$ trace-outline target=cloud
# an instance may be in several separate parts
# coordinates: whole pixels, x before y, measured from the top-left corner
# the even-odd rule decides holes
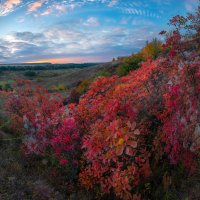
[[[56,14],[61,14],[66,12],[67,8],[66,5],[61,5],[56,3],[56,4],[51,5],[48,9],[42,12],[41,15],[48,15],[54,12],[58,13]]]
[[[139,16],[149,17],[154,18],[160,18],[159,12],[160,11],[156,9],[157,7],[154,1],[156,0],[150,0],[145,2],[141,1],[132,1],[128,0],[126,1],[119,1],[117,6],[117,10],[118,9],[125,14]],[[155,6],[155,8],[153,9],[149,9],[152,8],[153,2]],[[125,23],[125,20],[124,21]]]
[[[12,12],[13,12],[14,8],[20,4],[21,4],[22,1],[20,0],[7,0],[3,3],[2,1],[1,4],[3,5],[0,5],[0,16],[5,16]]]
[[[125,13],[130,14],[137,15],[141,15],[153,17],[157,17],[156,11],[157,13],[159,10],[155,11],[158,6],[159,5],[163,5],[168,6],[173,1],[171,0],[151,0],[147,1],[135,0],[136,1],[130,0],[76,0],[59,0],[61,1],[53,0],[1,0],[6,2],[1,6],[0,11],[0,16],[4,16],[7,15],[15,9],[20,7],[26,7],[27,13],[31,13],[36,16],[42,16],[52,14],[58,14],[65,13],[66,10],[74,10],[75,8],[79,8],[88,5],[99,5],[109,7],[113,9],[117,9]],[[152,10],[151,11],[152,6],[153,4],[155,8],[156,9]],[[186,0],[189,1],[193,1],[191,0]],[[192,0],[195,1],[197,0]]]
[[[25,42],[27,41],[31,43],[37,43],[43,41],[45,38],[43,34],[41,33],[34,33],[30,32],[26,31],[28,32],[17,32],[12,34],[12,35],[14,39],[14,41],[18,41],[17,42],[21,41],[25,41]],[[12,42],[12,39],[11,40]]]
[[[1,61],[5,60],[4,61],[8,58],[10,57],[10,49],[8,47],[1,45],[0,46],[0,61],[3,60]],[[1,44],[1,40],[0,42]]]
[[[118,1],[119,0],[111,0],[109,4],[108,5],[109,7],[113,7],[113,6],[117,5]]]
[[[156,27],[151,24],[140,27],[140,29],[133,29],[125,27],[111,26],[98,29],[94,26],[84,26],[89,22],[94,25],[98,19],[90,18],[74,22],[74,26],[71,26],[71,22],[66,24],[61,23],[56,25],[47,27],[43,31],[38,33],[28,32],[16,32],[10,33],[3,39],[0,38],[0,62],[23,62],[54,58],[60,59],[59,62],[63,59],[68,59],[77,58],[74,60],[81,60],[85,57],[88,62],[92,61],[92,57],[96,58],[100,61],[106,61],[110,60],[114,57],[126,55],[136,52],[145,44],[146,40],[151,40],[159,32]],[[150,34],[149,30],[153,31]],[[4,50],[4,54],[1,53]]]
[[[156,26],[155,23],[154,23],[148,19],[134,18],[131,22],[132,25],[137,27],[138,28],[142,26],[143,27],[151,27]]]
[[[28,5],[28,12],[37,12],[39,8],[43,5],[44,1],[45,0],[39,0],[41,1],[37,1],[32,3]]]
[[[191,12],[195,10],[199,4],[199,0],[185,0],[185,9],[189,12]]]
[[[0,62],[23,62],[31,60],[40,60],[48,58],[58,58],[60,59],[65,58],[86,57],[88,58],[95,57],[108,59],[114,57],[122,55],[127,55],[136,52],[144,45],[146,40],[150,40],[157,35],[159,27],[152,23],[151,20],[141,19],[141,15],[146,16],[158,17],[154,11],[149,11],[146,7],[142,8],[140,3],[127,0],[127,1],[118,0],[116,4],[112,4],[118,9],[127,10],[131,13],[128,15],[124,15],[124,18],[119,22],[117,17],[114,22],[106,22],[105,18],[101,19],[94,16],[92,11],[92,16],[88,15],[80,15],[85,17],[84,19],[78,18],[68,18],[58,23],[54,22],[50,25],[45,25],[49,27],[37,29],[41,31],[34,33],[29,31],[21,32],[17,32],[8,33],[2,39],[0,35]],[[62,0],[59,4],[52,0],[38,0],[28,6],[30,13],[41,15],[48,15],[52,13],[58,14],[68,12],[69,9],[74,9],[77,6],[82,6],[82,3],[91,3],[98,2],[103,3],[107,6],[112,1],[102,0],[82,0],[78,1],[72,0],[65,1],[65,5]],[[39,4],[33,4],[39,2]],[[70,8],[69,5],[73,6]],[[110,9],[109,7],[106,11]]]
[[[99,22],[97,18],[94,17],[90,17],[86,20],[87,21],[83,23],[83,25],[88,26],[99,26]]]
[[[123,13],[127,14],[132,15],[144,16],[154,18],[160,18],[160,15],[158,13],[150,11],[146,9],[132,8],[124,7],[120,9],[124,12]]]

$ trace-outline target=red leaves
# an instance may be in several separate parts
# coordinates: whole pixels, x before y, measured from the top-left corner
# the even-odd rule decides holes
[[[130,156],[134,156],[134,151],[131,147],[127,146],[126,149],[126,155]],[[134,147],[133,146],[133,148],[134,148]]]
[[[140,135],[140,133],[139,129],[136,129],[134,132],[135,135]]]
[[[65,165],[69,162],[65,159],[62,159],[59,161],[60,165],[65,166],[67,166]]]
[[[99,79],[92,84],[89,90],[79,102],[77,116],[78,123],[84,125],[84,130],[82,130],[85,134],[83,142],[86,160],[88,164],[86,168],[92,177],[98,177],[95,184],[100,184],[105,191],[109,193],[110,184],[112,188],[118,196],[127,196],[127,200],[131,198],[130,185],[133,191],[139,184],[149,178],[152,172],[149,160],[149,157],[157,159],[157,162],[168,162],[169,165],[177,165],[182,162],[186,154],[192,150],[198,148],[194,141],[194,128],[197,123],[199,95],[199,64],[199,57],[195,58],[192,52],[191,57],[187,57],[187,62],[181,58],[182,54],[180,48],[183,36],[176,30],[172,33],[172,37],[167,39],[166,47],[170,47],[171,50],[166,58],[160,58],[152,62],[147,61],[137,70],[124,77],[118,78],[116,77]],[[194,167],[196,153],[192,152],[194,156],[187,160],[186,170],[191,162]],[[190,141],[192,145],[183,146],[183,141]],[[129,172],[129,167],[135,167],[134,175]],[[128,182],[125,187],[121,188],[120,182]],[[166,159],[163,155],[167,156],[167,161],[161,159]],[[114,181],[108,184],[109,179]],[[151,138],[152,144],[147,138]]]
[[[60,164],[62,165],[66,165],[69,163],[70,165],[74,164],[74,166],[77,165],[78,152],[80,151],[80,147],[79,140],[80,140],[79,133],[77,130],[76,124],[74,118],[70,117],[66,118],[65,118],[62,123],[54,132],[55,135],[51,137],[51,146],[53,150],[55,153],[55,155],[58,159]],[[59,154],[57,153],[58,151],[59,153]]]
[[[127,145],[131,146],[132,148],[136,148],[137,146],[137,142],[132,140],[128,140],[127,143]]]
[[[159,33],[161,35],[166,34],[166,31],[164,30]]]
[[[28,81],[17,81],[14,88],[13,92],[9,94],[6,104],[6,110],[7,112],[17,125],[19,128],[20,132],[24,132],[25,136],[23,142],[23,147],[25,155],[32,154],[47,155],[53,158],[55,157],[60,165],[65,167],[72,166],[76,168],[78,163],[77,162],[79,154],[80,146],[80,139],[75,120],[74,118],[70,116],[73,106],[71,105],[68,113],[66,113],[66,108],[62,105],[63,99],[59,94],[52,94],[42,87],[38,87]],[[51,152],[49,155],[49,149]]]

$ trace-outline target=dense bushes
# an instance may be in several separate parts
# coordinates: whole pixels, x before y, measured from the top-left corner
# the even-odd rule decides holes
[[[176,29],[167,37],[165,47],[170,53],[164,58],[161,57],[152,62],[148,61],[142,64],[141,68],[131,73],[127,76],[120,78],[114,76],[110,78],[99,78],[91,85],[89,91],[82,97],[77,108],[75,108],[75,118],[84,134],[83,144],[85,165],[80,174],[80,180],[87,189],[99,184],[103,192],[112,192],[124,199],[143,199],[148,198],[152,198],[155,188],[159,186],[160,182],[153,180],[160,177],[156,172],[163,168],[166,170],[162,172],[168,175],[167,181],[165,175],[161,174],[161,181],[163,177],[163,191],[166,184],[174,185],[178,183],[176,181],[172,182],[171,178],[172,174],[179,174],[180,167],[184,169],[186,174],[190,175],[194,173],[199,150],[200,142],[199,114],[200,108],[199,96],[200,84],[200,59],[197,50],[188,48],[194,44],[193,40],[188,40],[180,33],[185,31],[181,29],[179,18],[175,18],[170,22],[180,29]],[[199,34],[199,26],[195,25],[191,38]],[[195,17],[190,15],[185,21],[192,26]],[[159,199],[159,195],[154,197]],[[182,48],[183,44],[186,48]],[[147,192],[147,184],[149,188]]]
[[[81,182],[84,174],[88,180],[87,176],[98,185],[99,183],[104,192],[114,192],[125,199],[131,199],[134,195],[144,193],[144,186],[151,181],[152,169],[155,164],[157,169],[162,167],[162,162],[169,160],[168,165],[183,165],[188,173],[193,173],[195,168],[195,159],[200,143],[199,136],[199,110],[196,105],[199,104],[198,84],[199,74],[199,59],[192,61],[190,59],[190,64],[182,63],[182,71],[179,71],[177,62],[171,63],[171,59],[166,58],[157,60],[151,63],[144,63],[142,67],[123,78],[113,77],[109,79],[105,78],[101,78],[94,82],[85,96],[81,99],[77,109],[77,120],[82,130],[86,133],[83,140],[84,155],[87,162],[86,166],[81,174]],[[193,73],[192,78],[187,74]]]
[[[65,166],[65,170],[70,174],[70,179],[74,179],[77,173],[78,148],[80,149],[80,140],[78,131],[76,128],[76,123],[73,118],[70,114],[63,105],[63,98],[58,94],[54,94],[50,93],[45,89],[41,87],[37,87],[29,81],[25,81],[17,81],[15,85],[13,91],[6,94],[2,93],[6,99],[6,103],[5,108],[6,112],[9,116],[12,121],[12,128],[14,132],[23,133],[24,135],[22,147],[24,154],[28,156],[34,154],[46,157],[51,160],[56,160],[58,166],[59,162],[61,166]]]
[[[157,58],[163,51],[163,49],[162,42],[155,38],[155,40],[154,38],[151,42],[147,42],[146,46],[141,50],[142,57],[146,60],[149,59],[153,59],[153,60]]]
[[[33,153],[55,157],[60,165],[69,175],[73,174],[69,181],[74,180],[79,174],[79,182],[87,189],[100,188],[102,193],[112,193],[122,199],[168,199],[168,188],[177,188],[181,178],[193,175],[197,167],[197,160],[200,147],[200,74],[199,39],[199,8],[196,14],[183,19],[179,16],[172,19],[171,24],[176,26],[172,34],[167,34],[166,42],[163,47],[169,53],[164,57],[160,57],[153,61],[149,60],[143,62],[140,68],[123,77],[113,76],[109,78],[100,77],[89,86],[89,90],[74,104],[70,104],[66,109],[62,104],[62,98],[57,95],[53,96],[41,88],[34,88],[30,83],[19,82],[14,90],[9,93],[6,109],[18,128],[25,133],[24,147],[25,153]],[[76,92],[84,93],[89,84],[82,82]],[[192,30],[190,35],[184,35],[190,26]]]
[[[121,61],[121,63],[117,69],[117,73],[119,76],[123,76],[127,75],[130,71],[138,69],[141,65],[143,61],[147,61],[149,59],[154,60],[162,54],[167,52],[167,50],[164,50],[161,41],[155,38],[151,42],[147,42],[147,43],[143,49],[138,53],[131,55],[131,56],[120,59]]]
[[[24,76],[27,76],[33,78],[31,77],[36,77],[37,75],[38,74],[34,71],[26,71],[24,74]]]
[[[142,55],[143,54],[137,53],[139,54],[133,54],[133,55],[122,59],[122,63],[120,65],[117,69],[117,73],[119,76],[123,76],[127,75],[130,71],[135,70],[139,68],[142,61],[144,61],[144,59]]]
[[[67,102],[68,104],[73,103],[78,103],[81,96],[82,95],[88,90],[90,83],[91,85],[92,79],[84,79],[82,80],[78,83],[76,87],[71,90],[69,95],[67,99]]]

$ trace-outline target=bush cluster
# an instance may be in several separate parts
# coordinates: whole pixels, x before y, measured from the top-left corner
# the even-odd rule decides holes
[[[166,34],[166,42],[162,48],[169,53],[164,57],[160,57],[154,60],[148,60],[142,63],[141,67],[125,76],[99,77],[90,85],[88,91],[82,96],[77,104],[71,104],[66,107],[62,104],[63,100],[59,95],[50,94],[42,88],[36,88],[28,82],[18,82],[14,90],[8,93],[6,109],[16,127],[25,134],[23,145],[25,154],[32,153],[57,158],[57,163],[70,177],[68,181],[74,181],[79,177],[80,183],[87,189],[100,188],[101,192],[114,194],[119,198],[127,200],[132,199],[136,200],[143,199],[163,199],[170,187],[178,187],[178,182],[174,176],[192,176],[197,168],[197,160],[200,148],[200,72],[199,39],[200,29],[199,24],[200,6],[195,14],[190,14],[186,17],[176,16],[169,23],[176,27],[170,34],[164,31],[160,34]],[[80,84],[76,92],[83,93],[88,86],[87,81]],[[160,193],[154,191],[161,187]]]

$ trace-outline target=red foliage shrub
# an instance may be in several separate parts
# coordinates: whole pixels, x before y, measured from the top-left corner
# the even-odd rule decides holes
[[[68,174],[69,180],[75,178],[77,174],[78,166],[78,160],[80,156],[80,139],[79,134],[75,121],[73,117],[69,117],[64,119],[61,125],[55,130],[54,129],[54,134],[51,139],[51,145],[53,149],[53,151],[55,155],[58,159],[59,160],[59,164],[65,168],[65,172]]]
[[[101,78],[92,84],[90,89],[80,101],[76,111],[77,113],[76,119],[85,133],[83,143],[84,154],[88,164],[84,171],[88,172],[89,176],[93,176],[104,192],[109,192],[114,190],[115,194],[126,199],[131,199],[138,191],[138,185],[148,180],[151,175],[150,159],[156,155],[160,150],[156,146],[152,147],[154,142],[150,143],[158,137],[163,144],[164,151],[171,163],[175,165],[181,162],[188,170],[195,170],[195,157],[200,144],[199,129],[199,110],[196,105],[199,105],[199,83],[197,83],[199,79],[198,71],[200,71],[199,58],[187,64],[182,62],[182,68],[180,71],[178,64],[168,59],[159,59],[152,63],[147,62],[138,70],[123,78],[113,77],[109,79],[105,78]],[[160,125],[156,127],[155,122],[160,120]],[[189,74],[193,73],[191,81]],[[160,159],[164,159],[164,153]]]
[[[63,105],[63,99],[61,95],[55,94],[51,94],[45,89],[41,87],[36,86],[29,81],[25,81],[17,81],[14,87],[14,90],[6,95],[6,102],[5,109],[8,114],[13,122],[13,127],[18,129],[21,132],[25,134],[23,141],[23,150],[26,155],[31,154],[36,154],[51,157],[56,157],[60,164],[60,165],[65,166],[66,169],[71,170],[70,173],[76,169],[77,169],[77,165],[79,144],[79,134],[77,129],[76,124],[73,118]]]
[[[182,164],[189,173],[195,172],[195,161],[200,145],[200,132],[199,123],[200,109],[199,94],[200,84],[199,80],[200,64],[200,59],[196,49],[181,48],[182,43],[186,42],[191,45],[190,41],[185,39],[181,34],[178,28],[173,33],[167,40],[165,47],[171,49],[167,57],[157,59],[156,61],[143,63],[142,67],[125,77],[120,78],[116,76],[109,78],[99,78],[91,85],[89,90],[80,100],[78,107],[74,109],[75,117],[83,133],[85,133],[82,144],[86,161],[86,167],[81,174],[85,176],[88,174],[89,179],[93,178],[101,187],[103,192],[112,192],[124,199],[131,199],[143,192],[141,188],[151,177],[152,170],[151,161],[157,158],[161,161],[168,159],[170,165],[175,165]]]
[[[43,153],[46,147],[49,143],[50,138],[56,125],[60,123],[62,119],[61,116],[63,112],[62,104],[62,100],[61,96],[55,94],[51,94],[45,89],[41,87],[34,86],[30,81],[18,80],[14,86],[13,92],[8,93],[5,109],[13,122],[13,127],[18,129],[21,132],[25,133],[26,137],[24,139],[25,154],[32,153],[39,153],[39,154]]]

